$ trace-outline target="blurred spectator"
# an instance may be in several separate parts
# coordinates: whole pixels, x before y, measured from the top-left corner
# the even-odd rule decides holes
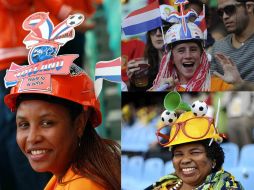
[[[144,54],[143,56],[149,65],[148,76],[148,82],[144,83],[145,84],[139,85],[135,84],[134,75],[135,77],[135,72],[141,70],[141,66],[140,66],[143,62],[144,61],[134,60],[130,60],[127,64],[127,73],[129,80],[129,91],[145,91],[152,87],[153,82],[159,70],[159,66],[163,55],[164,53],[164,43],[161,28],[157,28],[147,32],[146,37],[146,44]],[[163,32],[167,31],[170,25],[165,23],[164,27],[163,28]]]
[[[128,86],[128,91],[145,91],[151,88],[153,82],[158,72],[159,66],[163,55],[165,51],[162,31],[160,27],[158,27],[146,33],[144,41],[145,41],[145,48],[141,41],[135,40],[128,41],[122,43],[122,54],[124,58],[126,53],[134,53],[135,51],[136,56],[130,56],[130,54],[126,55],[129,56],[128,60],[124,59],[124,64],[126,64],[126,72],[127,76],[123,75],[123,78],[126,83],[126,77],[129,80],[127,84]],[[163,24],[163,32],[165,33],[171,25],[167,22],[162,20]],[[163,4],[165,3],[169,4],[169,1],[159,1],[159,4]],[[144,78],[140,75],[146,75],[143,77],[146,79],[142,79],[142,82],[139,82],[139,78]],[[132,44],[136,43],[138,45],[135,47],[133,46],[131,47],[131,42]],[[147,1],[147,4],[153,3],[155,1]],[[138,4],[136,1],[136,6],[140,5],[140,1]],[[143,3],[143,7],[146,5]],[[124,68],[122,73],[124,74]],[[136,79],[136,78],[138,78],[138,83]],[[130,48],[133,48],[132,51]]]
[[[254,26],[253,28],[254,20],[254,2],[247,0],[234,0],[230,1],[222,0],[218,0],[218,15],[220,15],[226,28],[229,33],[226,37],[219,41],[215,42],[212,51],[212,60],[211,67],[212,71],[216,71],[222,74],[223,70],[219,63],[215,58],[216,52],[221,52],[227,56],[231,58],[236,65],[240,73],[242,80],[254,82],[254,75],[253,68],[254,62],[253,58],[254,36]]]
[[[134,123],[136,119],[135,114],[135,109],[133,105],[131,104],[127,104],[123,106],[122,109],[122,123],[123,125],[121,126],[126,127],[131,127]]]
[[[222,106],[223,104],[226,108],[228,118],[228,122],[227,133],[228,133],[229,141],[233,142],[239,145],[239,147],[242,147],[243,145],[253,143],[253,141],[252,132],[254,128],[253,124],[254,108],[254,93],[252,92],[248,92],[241,91],[237,92],[228,92],[224,94],[222,101]]]

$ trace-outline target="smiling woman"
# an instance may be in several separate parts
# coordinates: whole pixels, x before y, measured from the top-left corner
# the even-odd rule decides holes
[[[224,154],[223,150],[219,144],[222,140],[214,124],[213,118],[207,117],[206,114],[207,110],[205,110],[197,116],[193,105],[192,109],[184,102],[180,103],[186,106],[174,106],[175,102],[170,101],[180,96],[177,92],[169,92],[164,99],[164,107],[172,113],[181,113],[177,119],[171,124],[164,122],[165,126],[157,130],[157,134],[159,142],[163,147],[169,147],[172,153],[172,161],[175,170],[176,171],[161,178],[150,186],[145,189],[148,190],[218,190],[228,189],[233,190],[243,190],[243,188],[239,182],[229,173],[222,168],[224,161]],[[165,128],[170,128],[170,134],[165,134]],[[161,142],[162,138],[163,138],[163,145]]]
[[[51,76],[52,82],[52,91],[47,93],[43,92],[30,90],[23,93],[19,92],[19,84],[12,89],[10,94],[5,97],[5,103],[11,110],[16,111],[16,115],[17,133],[16,137],[18,145],[29,161],[33,169],[38,172],[52,172],[54,175],[45,188],[45,190],[52,190],[61,187],[64,189],[89,189],[93,190],[110,189],[120,189],[120,149],[118,144],[114,141],[103,139],[97,134],[94,128],[98,126],[101,122],[101,113],[99,109],[99,102],[95,97],[95,93],[91,88],[93,84],[89,77],[79,68],[73,64],[70,69],[77,72],[70,72],[70,74],[65,76]]]

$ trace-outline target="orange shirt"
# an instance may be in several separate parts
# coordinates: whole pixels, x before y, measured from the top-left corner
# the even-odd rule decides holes
[[[105,189],[95,182],[87,178],[86,178],[74,173],[70,167],[64,176],[61,184],[58,184],[56,176],[53,176],[48,183],[44,189],[45,190],[105,190]]]
[[[210,90],[208,91],[212,92],[219,91],[224,91],[231,90],[233,87],[233,85],[227,83],[222,80],[222,79],[215,76],[212,76],[211,79],[211,83]],[[180,87],[176,90],[179,91],[183,91],[181,92],[185,91],[185,88],[184,87]]]

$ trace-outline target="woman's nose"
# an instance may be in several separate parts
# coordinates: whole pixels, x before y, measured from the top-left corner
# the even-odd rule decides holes
[[[186,165],[190,163],[191,161],[191,159],[190,158],[185,156],[186,157],[183,157],[181,161],[181,165]]]
[[[40,131],[34,127],[30,126],[30,128],[27,135],[27,142],[34,144],[40,141],[41,137],[40,135]]]

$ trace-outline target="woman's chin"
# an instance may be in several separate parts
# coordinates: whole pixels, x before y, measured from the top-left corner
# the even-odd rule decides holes
[[[30,164],[33,170],[37,172],[49,172],[49,167],[44,164],[36,163],[31,163],[30,161]]]

